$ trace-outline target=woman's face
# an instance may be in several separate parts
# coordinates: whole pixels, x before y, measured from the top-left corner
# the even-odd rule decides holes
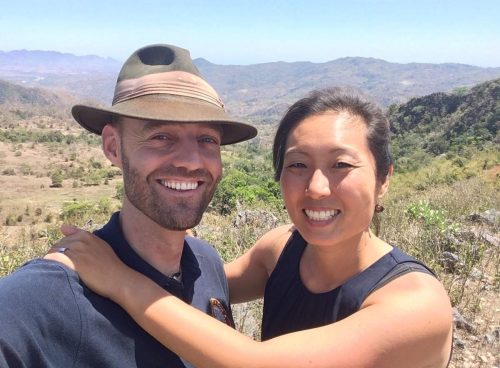
[[[292,221],[308,243],[316,245],[331,245],[346,242],[360,242],[360,236],[368,231],[377,201],[385,192],[388,182],[378,186],[376,179],[376,166],[374,157],[369,149],[366,137],[366,126],[361,119],[346,112],[329,112],[309,117],[301,122],[291,131],[286,144],[283,169],[280,179],[281,188],[286,207]]]

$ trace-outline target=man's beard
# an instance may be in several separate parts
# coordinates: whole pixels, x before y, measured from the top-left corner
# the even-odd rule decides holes
[[[161,169],[149,174],[147,178],[141,177],[139,171],[130,166],[128,158],[122,150],[123,178],[125,195],[130,202],[146,216],[164,228],[169,230],[182,231],[196,226],[201,220],[202,216],[214,194],[220,177],[214,179],[212,175],[206,170],[201,169],[190,172],[183,168],[178,168],[171,166]],[[206,189],[201,198],[202,199],[176,199],[169,203],[165,203],[165,198],[158,192],[154,177],[159,176],[166,176],[173,175],[187,179],[192,178],[203,178]],[[171,190],[166,187],[165,190]]]

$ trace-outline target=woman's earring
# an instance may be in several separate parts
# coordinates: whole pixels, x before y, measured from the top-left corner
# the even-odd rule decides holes
[[[380,213],[384,211],[384,207],[381,205],[380,204],[376,204],[375,207],[375,213]]]

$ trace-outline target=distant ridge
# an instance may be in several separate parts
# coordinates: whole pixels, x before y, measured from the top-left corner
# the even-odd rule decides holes
[[[399,64],[373,58],[346,57],[323,63],[315,63],[306,61],[294,62],[273,62],[249,65],[217,65],[203,58],[195,59],[195,63],[200,71],[219,93],[231,114],[250,119],[259,123],[274,123],[290,104],[314,89],[335,86],[350,86],[361,90],[383,106],[405,102],[414,97],[427,95],[437,92],[447,92],[459,87],[469,87],[482,82],[500,77],[500,68],[485,68],[469,65],[449,63],[445,64],[425,64],[419,63]],[[0,78],[24,86],[64,90],[82,100],[93,100],[97,103],[109,104],[112,98],[117,75],[122,63],[112,59],[92,55],[80,56],[50,51],[20,51],[0,52]]]
[[[385,106],[396,103],[402,103],[413,97],[425,95],[440,91],[448,91],[461,86],[471,86],[500,76],[500,68],[484,68],[459,64],[398,64],[372,58],[347,57],[324,63],[300,62],[289,63],[281,62],[267,63],[244,66],[201,65],[200,70],[221,94],[225,102],[233,108],[242,108],[238,113],[244,115],[253,115],[258,111],[268,110],[274,106],[288,105],[313,89],[335,86],[351,86],[359,89],[371,96],[379,103]],[[278,115],[283,112],[277,109]]]
[[[26,72],[43,70],[42,71],[46,72],[50,71],[57,72],[94,71],[102,72],[106,70],[113,72],[120,68],[121,63],[111,58],[104,58],[94,55],[77,56],[69,53],[62,53],[54,51],[46,51],[36,50],[32,51],[26,50],[15,50],[8,52],[0,51],[0,68],[4,70],[8,69]]]
[[[38,87],[59,90],[64,90],[80,99],[107,102],[111,99],[117,75],[122,63],[110,58],[104,58],[94,55],[80,56],[52,51],[39,51],[17,50],[6,52],[0,51],[0,78],[26,87]]]

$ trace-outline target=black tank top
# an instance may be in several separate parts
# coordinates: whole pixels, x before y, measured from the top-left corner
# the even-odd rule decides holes
[[[389,252],[363,271],[354,276],[342,285],[330,291],[322,293],[312,293],[303,285],[299,273],[299,263],[307,244],[300,234],[296,230],[287,242],[269,279],[265,288],[262,330],[262,341],[267,340],[277,336],[296,331],[318,327],[336,322],[358,311],[361,305],[368,295],[392,280],[406,273],[417,271],[434,275],[432,271],[424,265],[395,247]]]

